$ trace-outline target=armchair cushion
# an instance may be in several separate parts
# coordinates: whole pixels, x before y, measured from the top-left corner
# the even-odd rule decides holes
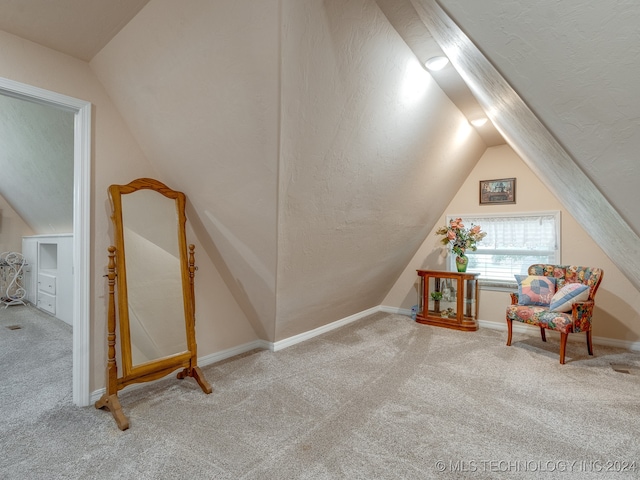
[[[507,310],[507,318],[524,323],[562,332],[568,332],[572,331],[573,321],[571,314],[550,312],[548,306],[536,306],[510,305]]]
[[[511,293],[512,304],[507,307],[506,316],[508,331],[507,345],[511,345],[512,335],[512,322],[515,321],[539,327],[542,341],[546,341],[546,329],[560,332],[561,337],[560,346],[560,363],[564,364],[567,338],[569,333],[586,332],[588,354],[593,355],[592,346],[592,319],[595,306],[594,296],[603,278],[603,269],[592,267],[568,265],[535,264],[530,266],[527,272],[528,276],[516,276],[519,285],[518,294]],[[523,299],[523,293],[528,294],[525,286],[528,280],[530,290],[534,281],[538,282],[533,290],[537,290],[538,294],[542,291],[543,287],[539,280],[540,276],[547,277],[555,280],[554,288],[546,304],[534,304],[524,305],[527,299]],[[554,307],[563,311],[553,311],[549,303],[554,303]],[[557,287],[559,295],[553,295]],[[587,287],[581,292],[581,286]],[[547,285],[546,290],[552,290]]]
[[[557,291],[551,300],[549,310],[552,312],[567,312],[571,311],[573,303],[583,302],[589,299],[589,286],[579,283],[569,283]]]
[[[518,284],[518,305],[532,305],[549,306],[556,289],[556,279],[553,277],[530,275],[514,275]]]

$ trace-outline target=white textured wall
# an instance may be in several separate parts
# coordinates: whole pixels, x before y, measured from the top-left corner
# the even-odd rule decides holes
[[[170,187],[185,192],[190,202],[188,214],[205,250],[198,253],[210,257],[260,338],[272,339],[274,334],[276,258],[276,218],[278,138],[279,2],[274,0],[256,2],[251,0],[227,1],[195,0],[184,2],[153,0],[92,60],[91,66],[105,86],[147,157]]]
[[[105,272],[107,247],[111,242],[109,238],[110,224],[106,192],[108,185],[126,177],[148,175],[153,171],[122,122],[120,117],[104,90],[86,63],[0,31],[0,76],[13,80],[91,102],[94,108],[93,129],[92,204],[91,243],[93,247],[91,268],[92,274],[91,294],[92,304],[91,333],[91,390],[104,386],[104,367],[106,360],[106,325]]]
[[[36,234],[68,233],[73,231],[73,210],[74,114],[51,106],[38,104],[0,94],[0,192]]]
[[[0,253],[9,251],[18,252],[22,252],[22,236],[33,235],[33,230],[24,222],[20,216],[4,198],[0,194]]]
[[[200,240],[259,337],[277,341],[377,305],[423,238],[427,228],[486,148],[481,140],[421,66],[372,0],[343,1],[195,1],[183,4],[165,0],[153,0],[90,62],[149,159],[172,187],[185,191],[191,202],[190,217]]]
[[[283,1],[282,66],[282,145],[280,165],[277,327],[276,339],[286,338],[378,305],[486,147],[482,141],[431,78],[386,19],[373,0],[339,1]]]
[[[112,231],[107,191],[109,184],[126,183],[135,178],[147,176],[154,177],[156,172],[142,152],[104,88],[86,63],[50,50],[0,31],[0,76],[6,78],[91,102],[93,106],[92,170],[91,253],[92,263],[91,267],[92,277],[90,296],[91,302],[91,391],[103,387],[106,356],[106,283],[104,277],[107,260],[107,248],[112,242]],[[196,256],[199,267],[196,279],[196,296],[198,320],[196,327],[199,344],[199,355],[205,355],[255,340],[255,335],[215,268],[206,255]],[[197,251],[203,251],[202,245],[189,227],[189,240],[196,244]],[[218,315],[212,316],[214,310]]]

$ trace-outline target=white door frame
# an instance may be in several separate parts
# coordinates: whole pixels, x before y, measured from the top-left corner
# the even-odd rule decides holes
[[[72,370],[73,380],[73,403],[79,406],[88,406],[90,402],[89,380],[90,350],[90,235],[91,151],[91,103],[39,88],[0,77],[0,93],[6,95],[70,111],[75,114],[74,129],[73,230],[73,366]]]

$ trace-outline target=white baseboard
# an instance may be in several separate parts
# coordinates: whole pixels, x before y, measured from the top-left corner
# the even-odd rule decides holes
[[[263,340],[256,340],[251,342],[235,347],[201,357],[198,358],[198,366],[207,366],[232,357],[257,349],[270,349],[270,342]]]
[[[349,316],[331,323],[303,333],[272,343],[270,349],[273,351],[277,351],[320,335],[336,329],[358,320],[381,310],[380,305]]]
[[[407,316],[410,321],[412,310],[395,307],[379,305],[309,331],[275,342],[271,342],[264,340],[258,340],[198,358],[198,366],[205,366],[210,365],[255,349],[263,349],[275,352],[325,333],[342,327],[374,313],[382,312]],[[594,344],[609,346],[635,351],[640,351],[640,343],[602,337],[593,336],[592,340]],[[513,322],[513,332],[531,335],[539,335],[539,328]],[[507,332],[506,322],[500,323],[484,320],[478,320],[479,327]],[[91,404],[95,403],[105,392],[105,387],[91,393]],[[584,341],[583,335],[569,335],[568,341]],[[139,387],[143,384],[133,384],[128,389]],[[554,335],[558,332],[547,330],[548,334]]]
[[[274,343],[264,342],[265,348],[269,348],[273,351],[277,351],[300,342],[310,339],[316,336],[341,327],[350,323],[377,312],[382,312],[394,314],[404,315],[411,319],[412,311],[410,309],[380,305],[323,326],[318,328]],[[593,336],[592,339],[593,344],[616,347],[632,351],[640,351],[640,342],[636,342]],[[531,335],[539,335],[539,328],[524,324],[513,322],[513,332]],[[478,321],[480,327],[507,332],[506,320],[502,323],[483,320]],[[568,335],[568,341],[576,341],[585,342],[583,335]],[[559,335],[559,333],[552,330],[547,330],[548,335]]]
[[[599,345],[608,346],[625,349],[631,351],[640,351],[640,342],[629,341],[597,336],[592,336],[592,341],[594,345]],[[513,322],[513,332],[539,336],[539,327],[517,322]],[[479,327],[507,332],[507,327],[506,320],[502,323],[484,320],[478,320]],[[380,305],[379,310],[389,313],[411,316],[411,310],[394,307],[384,306]],[[568,341],[575,341],[584,342],[585,340],[583,335],[568,335]],[[555,336],[560,336],[559,332],[551,330],[547,330],[547,335]]]
[[[640,351],[640,342],[629,341],[597,336],[592,336],[592,340],[593,344],[598,345],[608,346],[625,349],[631,351]],[[540,336],[538,327],[517,322],[513,322],[513,332]],[[485,320],[478,320],[479,327],[507,332],[507,327],[506,320],[502,323]],[[412,313],[410,309],[405,309],[380,305],[379,311],[383,311],[388,313],[406,315],[410,317]],[[585,342],[584,335],[568,335],[568,341],[574,341]],[[559,333],[552,330],[547,330],[547,335],[557,335],[559,338]]]
[[[635,342],[596,336],[592,336],[592,340],[593,344],[621,348],[632,351],[640,351],[640,342]],[[539,327],[517,322],[513,322],[512,332],[517,333],[521,333],[531,335],[540,336]],[[485,328],[507,332],[507,326],[506,322],[500,323],[483,320],[479,320],[479,326]],[[567,337],[568,341],[585,342],[584,335],[575,334]],[[553,330],[546,330],[546,334],[552,336],[556,335],[559,337],[560,333]]]
[[[264,349],[275,352],[344,326],[379,311],[386,311],[390,313],[397,313],[402,309],[394,309],[391,307],[385,307],[377,306],[317,328],[276,342],[271,342],[264,340],[258,340],[198,358],[198,365],[202,367],[213,364],[231,357],[256,349]],[[93,404],[105,393],[106,389],[102,388],[91,393],[90,403]],[[128,390],[141,387],[142,383],[127,386]],[[174,375],[173,373],[162,378],[149,383],[159,381]],[[409,309],[409,316],[411,312]]]
[[[395,307],[392,307],[381,305],[378,310],[387,313],[405,315],[411,317],[412,313],[411,309],[407,309]]]
[[[213,364],[226,359],[257,349],[269,349],[271,344],[272,343],[262,340],[255,340],[255,341],[234,347],[198,358],[198,366],[202,367]],[[106,390],[106,388],[101,388],[91,393],[90,398],[90,404],[93,404],[102,397]],[[127,387],[128,391],[141,387],[144,383],[140,383],[136,384],[133,384]],[[175,372],[161,378],[147,383],[154,383],[170,377],[175,376]]]

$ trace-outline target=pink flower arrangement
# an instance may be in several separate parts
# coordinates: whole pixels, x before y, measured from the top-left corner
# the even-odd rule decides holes
[[[486,232],[482,232],[480,225],[471,224],[471,228],[465,228],[461,218],[457,218],[449,221],[449,226],[444,226],[437,229],[436,234],[446,236],[440,241],[444,245],[451,245],[451,249],[456,255],[460,256],[464,255],[466,250],[477,251],[477,242],[481,241],[486,236]]]

